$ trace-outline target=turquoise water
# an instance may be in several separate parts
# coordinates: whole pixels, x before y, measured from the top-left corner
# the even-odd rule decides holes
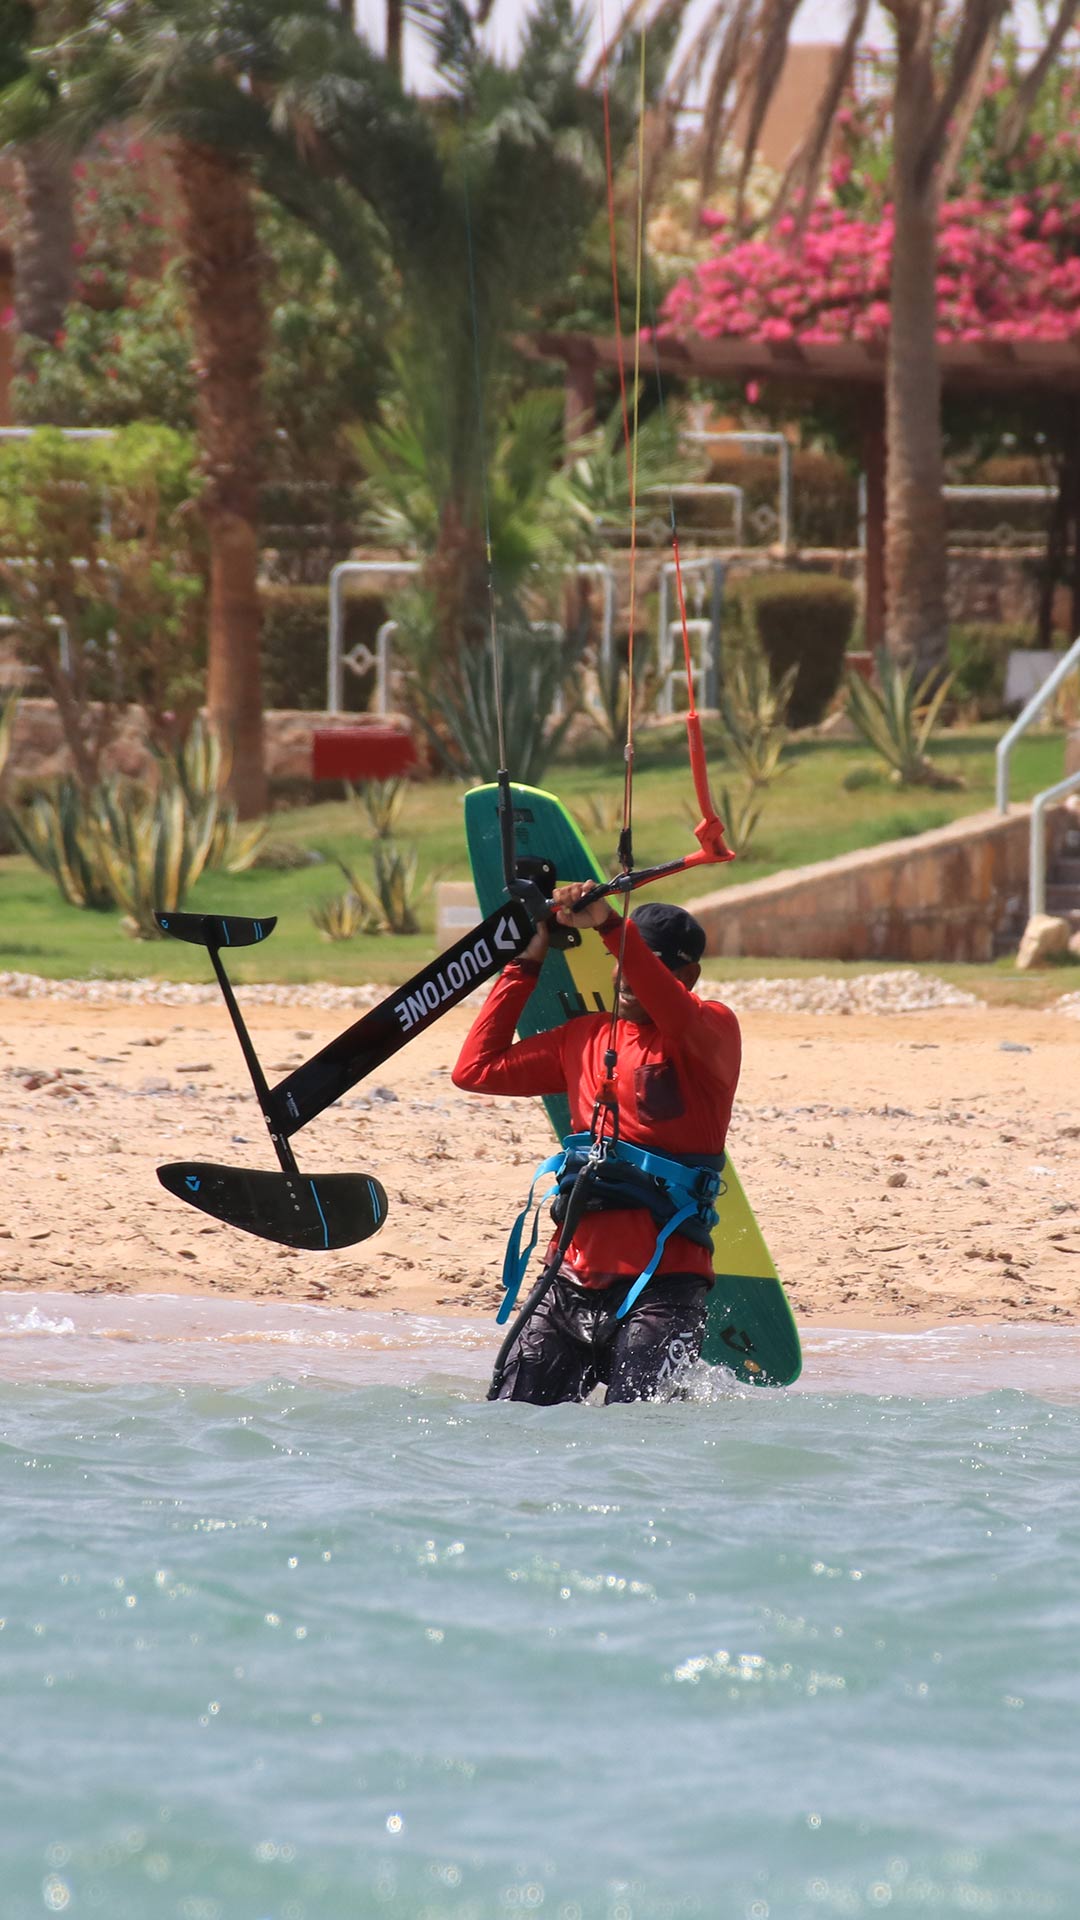
[[[1080,1344],[1041,1330],[894,1340],[838,1333],[808,1341],[804,1388],[784,1394],[713,1391],[686,1405],[539,1410],[486,1405],[474,1331],[372,1315],[363,1343],[349,1337],[358,1317],[184,1307],[8,1299],[0,1343],[0,1864],[2,1920],[60,1912],[119,1920],[485,1920],[535,1912],[562,1920],[791,1920],[830,1915],[1070,1915],[1076,1912],[1080,1687]]]

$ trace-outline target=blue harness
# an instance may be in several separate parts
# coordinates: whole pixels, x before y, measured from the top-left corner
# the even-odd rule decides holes
[[[616,1313],[619,1320],[628,1313],[654,1273],[670,1234],[680,1230],[698,1244],[708,1245],[718,1217],[714,1204],[720,1189],[724,1156],[673,1158],[620,1141],[604,1141],[598,1150],[588,1133],[567,1135],[559,1151],[544,1160],[535,1172],[525,1205],[513,1224],[505,1251],[502,1279],[505,1295],[496,1317],[498,1325],[506,1322],[515,1304],[525,1272],[538,1239],[541,1208],[554,1198],[553,1216],[558,1223],[581,1169],[592,1163],[589,1179],[594,1193],[588,1209],[647,1208],[658,1227],[657,1243],[649,1262],[631,1286]],[[555,1182],[534,1202],[536,1185],[551,1173]],[[523,1249],[522,1240],[530,1210],[534,1213],[530,1237]]]

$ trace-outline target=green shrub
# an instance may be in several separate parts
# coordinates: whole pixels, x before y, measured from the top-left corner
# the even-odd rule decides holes
[[[815,725],[823,718],[840,684],[844,659],[855,626],[856,592],[849,582],[833,576],[792,571],[779,571],[747,579],[741,589],[744,609],[767,658],[774,683],[778,683],[793,665],[798,668],[787,719],[794,729]]]
[[[76,777],[87,789],[99,778],[102,753],[123,707],[133,700],[143,705],[154,733],[164,730],[167,715],[188,715],[199,707],[202,695],[205,642],[203,539],[200,516],[190,510],[200,488],[190,440],[165,428],[136,425],[117,429],[111,441],[71,442],[49,427],[0,448],[0,603],[17,624],[17,658],[40,674],[43,691],[53,698]]]
[[[953,678],[953,696],[962,705],[976,707],[979,719],[997,718],[1004,713],[1004,690],[1009,652],[1013,650],[1031,648],[1036,642],[1035,629],[997,622],[954,624],[948,634],[948,659]]]
[[[261,589],[263,682],[266,707],[323,711],[327,706],[329,599],[327,587],[303,585],[267,585]],[[362,642],[374,652],[377,631],[388,617],[387,602],[380,594],[346,594],[344,645],[346,653]],[[373,669],[359,677],[346,669],[343,681],[343,700],[346,711],[364,711],[369,706],[374,686]]]

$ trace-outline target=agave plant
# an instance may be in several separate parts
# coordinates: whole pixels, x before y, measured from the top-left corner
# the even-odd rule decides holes
[[[217,823],[217,795],[207,796],[200,806],[192,806],[182,788],[175,782],[164,780],[155,794],[148,794],[131,782],[115,779],[101,783],[90,796],[88,824],[98,868],[116,906],[124,913],[129,930],[141,939],[160,936],[154,916],[156,909],[176,909],[206,866]]]
[[[722,813],[732,851],[746,858],[766,802],[768,788],[791,769],[780,759],[787,739],[786,715],[798,670],[794,664],[774,683],[766,657],[758,647],[746,647],[726,668],[722,695],[721,720],[726,753],[743,774],[743,787],[735,792],[725,786],[721,792]]]
[[[719,794],[721,816],[723,820],[727,842],[733,853],[744,858],[748,856],[751,842],[765,805],[766,791],[759,787],[747,787],[735,794],[724,784]],[[686,813],[690,817],[692,810],[687,808]]]
[[[335,857],[337,865],[349,884],[350,893],[367,918],[362,931],[376,933],[384,930],[385,918],[379,897],[369,884],[341,859]]]
[[[939,789],[963,787],[963,777],[940,770],[927,756],[926,749],[953,681],[951,675],[938,681],[938,668],[934,668],[916,686],[913,666],[904,667],[883,651],[877,657],[877,688],[870,685],[857,674],[849,674],[847,712],[860,734],[892,769],[891,779],[898,786],[928,786]]]
[[[66,775],[52,786],[37,790],[25,805],[7,809],[7,825],[16,846],[54,880],[63,899],[75,907],[103,911],[113,906],[113,897],[102,872],[85,792],[74,779]]]
[[[372,832],[378,840],[391,838],[404,804],[408,785],[402,777],[383,780],[370,779],[361,783],[358,791],[350,783],[346,784],[350,798],[361,802],[366,813]]]
[[[381,924],[377,916],[374,925],[368,904],[351,888],[346,892],[328,899],[311,909],[310,917],[318,930],[326,939],[335,942],[351,939],[357,935],[378,932]]]
[[[786,716],[799,667],[794,664],[774,683],[767,660],[759,647],[746,647],[726,669],[721,704],[721,719],[726,750],[741,770],[751,789],[766,787],[788,769],[781,765],[781,757],[787,738]]]
[[[419,932],[419,921],[413,907],[417,868],[417,852],[415,847],[401,848],[390,840],[376,839],[373,849],[376,889],[388,930],[396,934],[411,935]]]
[[[584,635],[565,636],[559,628],[532,626],[522,617],[502,621],[497,640],[507,763],[524,784],[538,784],[548,762],[557,753],[579,709],[579,696],[570,682]],[[426,704],[417,717],[439,755],[461,777],[489,780],[500,764],[499,728],[490,648],[473,647],[462,650],[453,683],[448,678],[440,688],[437,700]],[[555,715],[561,700],[564,704],[561,718]]]
[[[153,743],[151,749],[157,761],[162,789],[172,783],[182,791],[189,809],[197,815],[213,797],[216,809],[214,827],[205,866],[211,870],[237,873],[251,868],[263,845],[267,830],[265,821],[257,821],[243,829],[239,826],[236,807],[222,797],[230,774],[231,761],[215,731],[198,714],[179,748],[171,750]]]

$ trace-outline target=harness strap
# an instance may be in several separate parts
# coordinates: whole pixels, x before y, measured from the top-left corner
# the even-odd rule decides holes
[[[616,1313],[618,1319],[624,1318],[652,1277],[669,1237],[691,1219],[711,1228],[718,1219],[713,1205],[720,1188],[723,1155],[719,1165],[683,1162],[621,1141],[607,1143],[605,1158],[625,1161],[647,1178],[662,1182],[675,1212],[659,1227],[656,1244],[649,1263],[632,1285]],[[567,1136],[560,1150],[543,1161],[535,1171],[524,1208],[515,1219],[507,1242],[502,1275],[504,1298],[496,1316],[497,1324],[504,1324],[513,1308],[539,1235],[540,1213],[546,1202],[558,1194],[572,1156],[589,1151],[592,1138],[587,1132]],[[537,1184],[548,1174],[555,1174],[555,1184],[534,1201]],[[533,1211],[531,1234],[523,1249],[522,1241],[529,1212]]]
[[[536,1201],[531,1235],[523,1252],[521,1243],[527,1217],[534,1204],[534,1194],[537,1183],[548,1173],[561,1171],[565,1161],[565,1152],[560,1150],[547,1158],[536,1168],[525,1205],[513,1223],[504,1255],[502,1284],[506,1292],[496,1316],[497,1324],[504,1324],[509,1317],[519,1293],[523,1277],[537,1242],[541,1208],[559,1191],[557,1182]]]
[[[664,1247],[670,1235],[698,1209],[698,1202],[692,1201],[675,1214],[658,1233],[656,1244],[649,1262],[632,1285],[616,1312],[616,1318],[620,1320],[626,1316],[654,1274]]]

